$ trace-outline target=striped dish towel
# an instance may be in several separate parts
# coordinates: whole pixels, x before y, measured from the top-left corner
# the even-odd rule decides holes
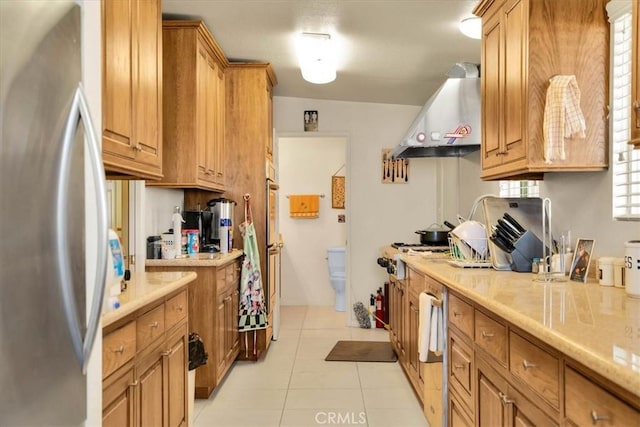
[[[580,107],[580,90],[574,75],[556,75],[550,79],[550,84],[547,90],[543,129],[545,150],[544,151],[545,163],[549,164],[556,160],[565,160],[564,139],[573,137],[584,138],[586,129],[585,120]]]

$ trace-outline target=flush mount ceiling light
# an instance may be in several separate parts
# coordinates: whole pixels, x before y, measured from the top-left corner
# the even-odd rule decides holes
[[[335,59],[335,55],[331,41],[331,35],[322,33],[302,33],[299,38],[298,49],[298,54],[300,67],[303,78],[310,83],[319,84],[325,84],[334,81],[336,77]]]
[[[466,36],[475,39],[481,39],[482,33],[481,18],[477,17],[471,17],[463,19],[460,23],[459,26],[460,31]]]

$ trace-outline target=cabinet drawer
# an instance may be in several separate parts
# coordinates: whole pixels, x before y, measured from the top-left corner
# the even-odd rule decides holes
[[[589,425],[624,426],[640,426],[640,413],[605,390],[567,366],[565,370],[565,405],[567,418],[576,425],[584,426]]]
[[[455,326],[468,337],[472,340],[474,328],[473,310],[472,306],[454,295],[450,294],[449,298],[448,321]]]
[[[559,383],[558,379],[559,371],[559,362],[557,358],[544,350],[526,340],[511,331],[510,335],[509,352],[510,356],[509,369],[514,375],[522,380],[543,398],[557,408],[559,407]]]
[[[187,316],[187,292],[186,290],[173,297],[166,302],[165,311],[165,319],[166,329],[169,329]]]
[[[110,333],[103,338],[102,351],[102,377],[106,377],[123,365],[128,361],[132,359],[136,352],[136,322],[135,320],[122,327]]]
[[[473,362],[472,351],[465,345],[458,340],[456,336],[450,335],[450,353],[449,376],[449,384],[457,392],[464,404],[466,404],[468,410],[474,407],[472,388],[472,382]]]
[[[507,337],[506,326],[485,315],[476,309],[475,314],[475,343],[503,365],[506,365],[507,351]]]
[[[137,333],[136,332],[138,347],[141,351],[150,344],[157,338],[163,335],[165,330],[165,308],[163,304],[138,318],[136,327]]]

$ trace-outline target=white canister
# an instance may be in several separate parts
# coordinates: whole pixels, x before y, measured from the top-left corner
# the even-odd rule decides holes
[[[636,298],[640,298],[640,240],[625,241],[625,256],[624,260],[625,266],[625,287],[627,295]]]
[[[624,258],[614,258],[613,268],[614,270],[614,286],[622,288],[625,287],[625,269]]]
[[[602,257],[597,260],[597,272],[600,285],[605,286],[613,286],[614,282],[614,275],[613,266],[614,258],[610,257]]]

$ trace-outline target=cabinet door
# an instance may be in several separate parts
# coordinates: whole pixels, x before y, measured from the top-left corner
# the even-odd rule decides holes
[[[213,103],[209,96],[214,87],[215,82],[211,80],[215,75],[214,64],[209,54],[200,43],[198,46],[197,67],[197,83],[196,106],[197,116],[196,120],[197,150],[197,169],[198,179],[206,181],[212,181],[212,174],[210,164],[210,150],[211,144],[210,139],[215,125],[211,116]]]
[[[122,375],[113,374],[119,377],[103,389],[103,406],[102,425],[106,427],[131,427],[135,424],[134,413],[135,389],[134,373],[133,366],[125,371]]]
[[[224,181],[225,147],[225,116],[226,112],[225,83],[225,77],[224,72],[221,67],[218,67],[216,75],[216,98],[217,102],[215,111],[216,121],[216,129],[215,145],[213,148],[213,167],[215,174],[215,182],[223,188],[225,183]]]
[[[133,13],[134,18],[133,49],[133,63],[134,69],[132,85],[133,97],[133,108],[134,138],[133,143],[136,153],[135,158],[137,162],[149,165],[157,168],[161,167],[162,127],[162,59],[161,9],[159,0],[135,1]]]
[[[181,333],[168,341],[169,349],[165,354],[167,367],[168,381],[168,389],[166,393],[168,400],[168,419],[169,427],[186,426],[187,390],[187,371],[188,367],[187,358],[187,335],[186,326],[181,329]]]
[[[502,143],[502,116],[501,112],[502,74],[501,35],[502,29],[500,21],[500,12],[483,22],[482,69],[481,79],[482,85],[482,169],[494,167],[501,163]]]
[[[227,344],[228,337],[225,330],[226,326],[227,314],[225,308],[225,295],[218,296],[218,302],[216,312],[216,332],[217,340],[215,352],[216,355],[214,363],[216,364],[216,373],[218,382],[219,382],[225,369],[226,364]]]
[[[165,401],[164,372],[165,366],[162,354],[154,353],[138,366],[138,382],[139,386],[138,407],[138,425],[143,426],[164,426],[164,421],[163,406]]]
[[[479,426],[506,426],[507,415],[502,400],[504,393],[500,390],[506,390],[506,382],[501,378],[497,376],[491,376],[489,372],[479,369],[477,374],[478,382],[478,408],[477,406]]]
[[[103,141],[103,151],[109,152],[128,159],[134,158],[132,135],[132,54],[131,1],[108,1],[102,0],[103,47],[102,133]]]
[[[415,381],[417,387],[421,374],[419,373],[420,365],[418,351],[419,314],[418,300],[414,296],[410,294],[409,299],[409,336],[408,340],[409,344],[408,353],[408,371]]]
[[[224,312],[225,319],[224,323],[225,331],[225,365],[229,365],[233,362],[234,340],[234,334],[233,325],[235,317],[236,312],[233,311],[234,305],[232,301],[234,293],[231,291],[227,295],[224,300]]]
[[[238,318],[239,308],[239,294],[238,285],[237,282],[232,294],[232,310],[229,327],[231,331],[231,346],[233,358],[232,362],[235,358],[239,349],[240,344],[239,341]]]
[[[525,158],[524,131],[524,115],[525,107],[524,102],[525,78],[524,57],[526,34],[525,10],[526,4],[521,0],[511,0],[504,5],[503,22],[504,60],[501,70],[504,74],[502,81],[503,93],[502,97],[504,104],[502,118],[502,124],[504,132],[503,162],[510,162]]]
[[[640,6],[637,1],[633,1],[632,48],[632,95],[631,128],[631,138],[630,143],[635,145],[636,149],[640,147],[640,27]]]

